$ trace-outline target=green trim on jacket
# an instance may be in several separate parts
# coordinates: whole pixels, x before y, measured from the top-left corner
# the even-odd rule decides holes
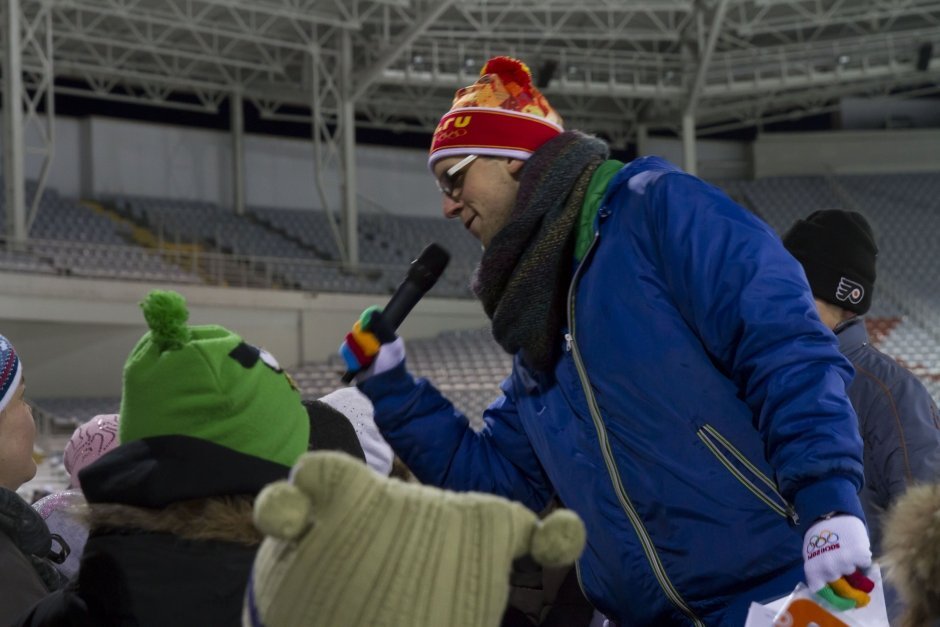
[[[575,251],[575,262],[580,262],[586,253],[594,237],[595,229],[595,218],[610,181],[618,171],[624,167],[624,163],[617,160],[607,160],[600,165],[592,177],[578,218]]]

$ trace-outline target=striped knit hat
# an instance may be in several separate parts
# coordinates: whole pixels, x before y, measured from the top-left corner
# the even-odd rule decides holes
[[[532,82],[531,71],[522,61],[501,55],[490,59],[482,68],[480,78],[473,84],[457,91],[451,108],[441,119],[433,135],[428,167],[432,169],[437,160],[450,156],[474,154],[493,156],[502,156],[525,160],[540,146],[563,131],[562,119]]]
[[[12,344],[4,337],[0,334],[0,411],[5,410],[17,390],[22,379],[22,365]]]
[[[524,506],[492,495],[452,492],[386,478],[346,455],[334,451],[305,454],[293,469],[292,482],[277,482],[266,487],[255,502],[255,525],[267,536],[257,553],[247,592],[242,625],[274,627],[355,625],[497,627],[508,600],[511,561],[528,553],[545,566],[570,564],[581,554],[586,536],[582,521],[570,510],[556,510],[542,522]]]

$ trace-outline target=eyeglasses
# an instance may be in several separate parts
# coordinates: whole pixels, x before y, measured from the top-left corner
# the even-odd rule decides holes
[[[455,178],[459,173],[475,160],[479,155],[469,155],[445,171],[441,178],[437,180],[437,185],[441,193],[456,201],[455,194],[461,187],[458,183]]]

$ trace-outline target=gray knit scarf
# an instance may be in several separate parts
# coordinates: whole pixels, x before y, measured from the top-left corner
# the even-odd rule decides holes
[[[521,170],[519,191],[509,222],[494,237],[485,251],[472,280],[472,287],[492,322],[493,337],[510,355],[519,352],[528,366],[538,371],[549,371],[554,363],[558,336],[565,319],[565,297],[572,260],[576,224],[591,178],[599,165],[607,158],[608,148],[604,141],[570,130],[550,139],[532,155]]]

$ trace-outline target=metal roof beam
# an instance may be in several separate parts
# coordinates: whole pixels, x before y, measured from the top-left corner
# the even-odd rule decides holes
[[[218,108],[207,103],[189,103],[157,98],[148,93],[140,94],[133,93],[123,94],[96,88],[92,86],[88,89],[66,86],[56,85],[55,90],[57,94],[66,94],[72,96],[93,99],[97,99],[138,105],[153,106],[168,109],[180,110],[204,113],[217,113]]]
[[[433,23],[447,10],[454,4],[455,0],[439,0],[429,11],[418,17],[415,21],[394,43],[380,51],[377,60],[369,67],[357,73],[352,79],[353,86],[352,92],[346,96],[354,101],[359,99],[363,94],[375,81],[378,76],[387,68]]]
[[[692,10],[692,2],[684,2],[680,4],[619,2],[602,4],[582,2],[575,4],[568,2],[558,6],[549,6],[545,3],[501,2],[488,4],[463,3],[457,6],[453,18],[441,21],[429,35],[444,38],[487,38],[501,40],[574,41],[598,41],[622,46],[625,41],[650,42],[676,42],[680,35],[682,22]]]
[[[68,15],[69,10],[80,11],[86,16],[96,20],[100,23],[85,26],[88,31],[99,28],[99,32],[106,32],[108,28],[102,28],[100,22],[104,18],[120,18],[129,23],[139,23],[148,27],[156,27],[169,28],[181,33],[197,33],[227,40],[233,40],[277,48],[286,48],[303,51],[309,50],[310,42],[299,37],[289,38],[284,35],[294,30],[285,30],[276,34],[266,34],[251,26],[250,22],[234,19],[224,22],[206,19],[202,21],[185,19],[185,14],[159,13],[142,9],[131,11],[119,6],[102,5],[100,0],[56,0],[53,14],[58,20],[57,25],[67,24],[61,15]],[[288,25],[282,24],[285,29]],[[273,30],[268,26],[268,31]],[[35,2],[41,0],[29,0]]]
[[[685,107],[685,115],[694,115],[695,111],[705,80],[706,75],[722,26],[729,0],[719,0],[718,4],[715,9],[704,50],[700,50],[700,60],[693,83],[690,89]]]
[[[810,30],[828,27],[856,24],[869,31],[872,25],[884,20],[896,20],[903,17],[919,17],[933,21],[940,17],[940,3],[935,0],[909,0],[905,2],[877,3],[853,1],[837,3],[810,2],[805,0],[782,0],[774,2],[756,0],[735,0],[741,5],[752,5],[757,9],[748,15],[746,6],[743,12],[732,12],[726,29],[743,37],[770,34],[780,34],[790,31]]]
[[[186,50],[180,47],[162,46],[135,41],[125,41],[116,37],[108,38],[71,32],[60,32],[55,33],[56,44],[61,44],[69,42],[76,42],[103,47],[107,49],[135,53],[145,53],[155,56],[192,61],[220,67],[225,66],[233,68],[256,70],[284,74],[284,68],[268,63],[263,63],[240,59],[216,54]],[[66,51],[62,56],[69,56]],[[60,51],[68,49],[59,48]]]
[[[250,16],[272,17],[313,24],[319,24],[349,28],[358,28],[358,0],[294,0],[287,2],[275,0],[150,0],[147,5],[173,5],[187,8],[190,15],[194,15],[197,10],[220,7],[239,10]],[[106,1],[119,6],[127,2],[120,0],[98,0]],[[334,11],[323,11],[322,6],[326,4],[332,6]]]
[[[71,59],[67,60],[57,59],[55,63],[57,70],[61,68],[63,75],[78,75],[82,77],[90,77],[94,76],[106,79],[119,78],[141,86],[151,84],[166,86],[175,89],[184,89],[229,92],[232,86],[227,83],[182,76],[164,76],[125,67],[101,65],[95,60],[83,60]]]
[[[801,89],[813,86],[825,87],[830,84],[849,83],[877,77],[914,73],[915,47],[929,41],[940,47],[940,28],[844,39],[837,44],[832,42],[783,46],[760,50],[730,52],[717,55],[708,73],[703,93],[709,96],[733,95],[737,96],[758,95],[768,90]]]

